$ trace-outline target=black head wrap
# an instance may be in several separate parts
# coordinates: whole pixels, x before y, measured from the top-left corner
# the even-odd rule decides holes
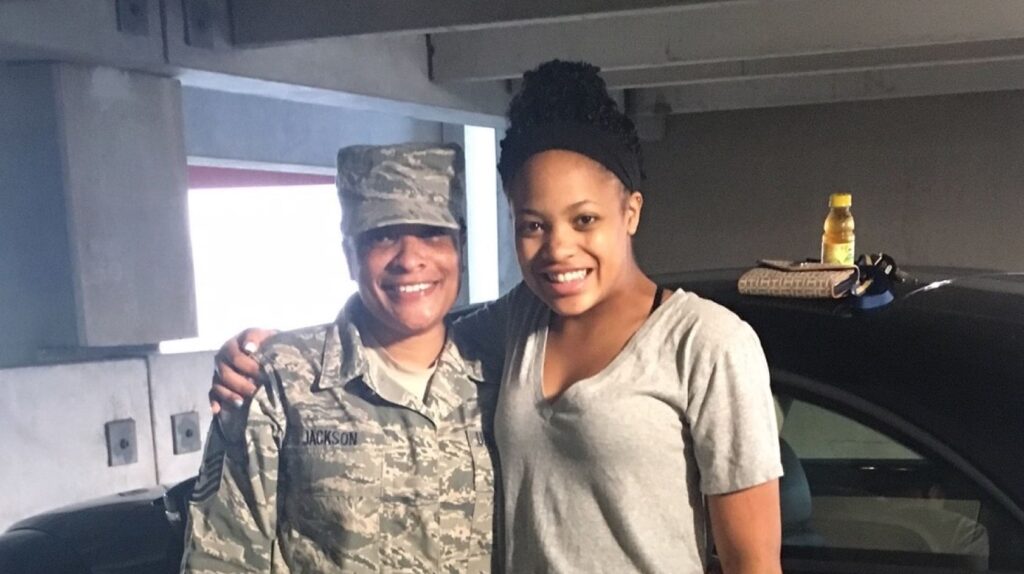
[[[567,150],[586,156],[599,163],[618,177],[627,190],[637,190],[643,177],[639,162],[635,153],[618,138],[595,126],[576,122],[561,122],[528,126],[522,130],[515,139],[508,139],[502,142],[502,156],[510,159],[505,163],[508,174],[506,180],[510,180],[530,157],[541,152],[552,150]]]
[[[510,103],[508,114],[510,125],[501,144],[502,150],[498,168],[506,188],[528,159],[537,153],[558,149],[579,153],[597,162],[616,175],[627,189],[637,191],[644,177],[640,144],[632,121],[618,109],[617,103],[611,98],[597,67],[587,63],[551,60],[524,74],[522,87]]]

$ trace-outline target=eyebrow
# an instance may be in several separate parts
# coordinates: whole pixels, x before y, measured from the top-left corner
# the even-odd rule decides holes
[[[584,199],[567,206],[563,212],[571,212],[591,203],[597,203],[589,199]],[[522,208],[516,211],[521,215],[534,215],[542,218],[542,214],[535,210],[527,208]]]

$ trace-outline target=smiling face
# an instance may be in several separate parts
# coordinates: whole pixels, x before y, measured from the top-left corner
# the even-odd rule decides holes
[[[437,329],[444,329],[443,318],[454,304],[458,295],[460,272],[457,232],[449,229],[423,225],[394,225],[368,231],[358,236],[347,248],[353,277],[357,280],[360,296],[373,321],[374,335],[383,342],[424,334]]]
[[[534,155],[520,169],[512,183],[510,196],[515,219],[517,255],[525,283],[560,316],[581,315],[629,286],[639,271],[633,257],[631,238],[638,227],[642,198],[639,193],[626,191],[618,178],[598,163],[583,155],[563,150],[551,150]]]

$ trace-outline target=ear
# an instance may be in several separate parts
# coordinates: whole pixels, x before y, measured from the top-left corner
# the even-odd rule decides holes
[[[358,250],[353,239],[349,237],[344,237],[343,242],[343,251],[349,272],[350,279],[358,282],[360,264],[358,254]]]
[[[627,229],[627,233],[631,236],[635,235],[639,225],[643,203],[643,197],[641,193],[637,191],[631,191],[626,199],[625,210]]]

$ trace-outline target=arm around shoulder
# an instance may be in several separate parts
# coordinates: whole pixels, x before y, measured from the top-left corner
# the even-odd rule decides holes
[[[482,361],[489,376],[500,376],[503,364],[512,316],[512,309],[523,304],[524,297],[531,295],[523,284],[520,284],[496,300],[489,302],[472,312],[459,318],[453,325],[453,337],[463,355],[468,359]]]

